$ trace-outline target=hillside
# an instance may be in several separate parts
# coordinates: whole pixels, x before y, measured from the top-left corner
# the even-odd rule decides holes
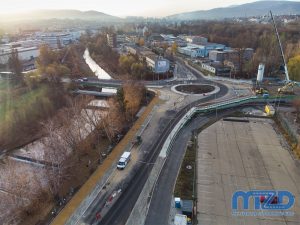
[[[2,15],[1,14],[0,19],[4,21],[28,20],[39,20],[60,19],[75,19],[80,20],[99,21],[112,22],[121,20],[121,18],[109,15],[101,12],[95,11],[90,11],[68,10],[34,10],[36,11],[26,12],[15,14]]]
[[[209,20],[214,19],[220,19],[238,17],[245,17],[266,15],[270,10],[276,15],[300,14],[300,2],[284,1],[256,1],[258,2],[249,3],[236,6],[227,7],[223,8],[216,8],[209,10],[202,10],[177,14],[166,17],[167,19],[178,20],[200,20],[205,19]]]

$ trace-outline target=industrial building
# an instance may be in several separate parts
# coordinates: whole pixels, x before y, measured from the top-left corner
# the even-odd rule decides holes
[[[189,45],[183,47],[179,47],[177,51],[182,54],[186,55],[192,58],[194,58],[198,57],[201,53],[200,54],[201,49],[197,46],[189,44]]]
[[[201,66],[203,70],[207,71],[213,75],[218,76],[228,76],[228,78],[231,74],[231,68],[228,66],[223,66],[222,64],[216,63],[202,63]]]
[[[192,44],[204,44],[208,43],[208,39],[206,37],[200,36],[195,36],[185,35],[181,35],[178,37],[185,41]]]
[[[179,47],[178,50],[179,53],[186,55],[192,58],[201,57],[208,57],[210,51],[218,49],[219,50],[225,50],[226,48],[226,46],[222,44],[213,43],[207,42],[207,43],[199,45],[197,44],[187,44],[187,46],[183,47]]]
[[[30,47],[26,48],[22,47],[18,47],[13,49],[17,50],[19,59],[22,61],[28,61],[38,57],[39,53],[39,48],[37,47]],[[12,50],[12,48],[0,48],[0,64],[7,64],[11,56]]]
[[[236,49],[215,50],[210,51],[209,54],[209,59],[213,61],[224,62],[225,60],[230,61],[235,63],[239,58],[239,54],[241,54],[243,59],[247,61],[251,59],[253,55],[254,50],[251,48],[247,48],[245,49],[240,51]]]
[[[70,44],[76,40],[76,39],[77,38],[70,33],[66,33],[55,32],[51,33],[43,33],[37,36],[37,39],[42,41],[46,44],[51,48],[55,49],[60,48],[66,46]]]

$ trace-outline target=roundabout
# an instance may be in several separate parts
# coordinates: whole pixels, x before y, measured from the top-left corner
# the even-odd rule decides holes
[[[179,84],[174,86],[170,89],[174,92],[183,95],[191,95],[202,96],[206,96],[218,93],[220,90],[220,88],[218,86],[209,84]]]

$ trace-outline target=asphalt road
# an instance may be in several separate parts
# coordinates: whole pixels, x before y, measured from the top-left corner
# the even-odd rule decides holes
[[[146,220],[145,225],[165,225],[169,224],[170,204],[172,199],[173,191],[179,169],[180,169],[182,160],[186,149],[186,146],[192,135],[192,131],[201,127],[206,124],[210,123],[216,119],[216,115],[213,113],[203,116],[199,116],[193,119],[194,120],[181,130],[174,143],[171,151],[167,158],[161,173],[156,184],[147,216]],[[234,110],[224,111],[219,113],[218,118],[230,113],[237,109],[232,109]]]
[[[170,122],[163,130],[162,135],[160,135],[156,142],[149,149],[149,153],[143,161],[149,162],[149,164],[141,164],[140,167],[135,175],[131,180],[128,186],[124,191],[120,197],[111,209],[104,217],[100,222],[94,224],[111,225],[125,224],[128,217],[129,217],[130,213],[133,208],[146,181],[157,157],[166,138],[173,128],[189,108],[201,103],[204,103],[213,99],[222,97],[228,93],[228,89],[225,85],[219,84],[215,84],[220,87],[220,92],[215,95],[209,96],[194,102],[184,108],[178,112]]]
[[[199,116],[191,123],[182,130],[178,136],[168,157],[162,169],[162,171],[156,184],[154,190],[146,220],[145,225],[166,225],[168,224],[170,208],[170,204],[172,196],[174,184],[176,182],[176,178],[181,165],[182,160],[185,152],[186,146],[192,135],[192,131],[198,127],[202,126],[209,121],[209,118],[204,116]]]
[[[146,149],[150,153],[145,155],[144,161],[149,163],[145,164],[139,164],[137,169],[134,170],[138,171],[133,177],[126,185],[128,187],[124,189],[121,195],[116,202],[102,220],[98,222],[95,218],[95,215],[99,209],[105,204],[105,199],[99,198],[94,201],[87,210],[83,219],[86,224],[105,224],[110,225],[125,224],[136,201],[150,173],[156,159],[165,140],[173,128],[185,113],[188,109],[198,104],[204,103],[211,100],[222,97],[228,93],[228,89],[225,85],[206,80],[200,75],[196,73],[193,73],[198,79],[190,82],[203,83],[209,83],[217,85],[220,87],[220,91],[215,95],[205,97],[186,106],[174,115],[166,115],[160,119],[164,120],[165,118],[166,123],[160,123],[159,127],[161,132],[160,134],[151,135],[153,137],[148,145],[144,145],[141,150]],[[103,81],[99,80],[94,80],[91,82],[100,83],[102,82],[107,83],[119,84],[123,81],[107,80]],[[172,84],[182,83],[182,81],[174,81],[170,83]],[[147,82],[147,84],[157,84],[157,82]],[[161,84],[166,84],[166,82],[158,82]]]

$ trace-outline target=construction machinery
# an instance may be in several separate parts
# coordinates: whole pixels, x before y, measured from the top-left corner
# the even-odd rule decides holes
[[[257,95],[261,95],[268,94],[268,91],[267,90],[263,88],[260,88],[256,90],[255,93]]]
[[[278,88],[278,93],[281,94],[294,94],[294,90],[295,82],[290,82],[288,83],[282,87],[280,88]]]
[[[281,94],[294,94],[294,89],[295,83],[289,79],[288,69],[287,66],[283,51],[282,45],[280,39],[277,28],[272,12],[271,10],[270,13],[274,28],[277,40],[278,41],[280,50],[281,56],[283,63],[284,70],[285,76],[285,84],[283,87],[279,88],[278,89],[278,93]]]
[[[273,116],[275,113],[275,108],[271,105],[267,104],[265,107],[265,111],[268,116]]]

